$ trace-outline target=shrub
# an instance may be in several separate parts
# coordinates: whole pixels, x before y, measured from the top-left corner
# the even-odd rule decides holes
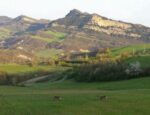
[[[11,74],[6,74],[8,73],[1,71],[0,74],[0,85],[19,85],[17,84],[33,78],[40,76],[42,76],[50,74],[51,72],[40,70],[38,71],[26,73]]]
[[[8,81],[8,76],[7,72],[3,71],[0,71],[0,83],[1,85],[6,84],[9,80]]]
[[[128,79],[135,78],[150,76],[150,67],[148,68],[143,68],[142,70],[139,62],[135,62],[128,65],[122,62],[106,62],[108,63],[87,64],[80,67],[76,69],[74,69],[74,73],[73,71],[72,75],[77,81],[84,82],[90,82],[107,81],[115,81]]]
[[[129,76],[135,77],[140,75],[142,72],[141,66],[139,62],[134,62],[133,64],[132,62],[126,70],[126,74]]]
[[[82,66],[78,69],[77,68],[76,73],[78,73],[76,77],[75,75],[75,79],[78,81],[85,81],[89,82],[98,81],[111,81],[118,80],[127,79],[127,76],[125,72],[126,66],[125,64],[119,63],[107,62],[109,63],[103,63],[93,64],[89,64]]]
[[[142,72],[142,76],[150,76],[150,67],[145,67],[147,68],[143,68]]]

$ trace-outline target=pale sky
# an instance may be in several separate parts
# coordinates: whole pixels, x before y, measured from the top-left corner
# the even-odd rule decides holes
[[[52,20],[55,19],[63,17],[72,9],[77,9],[83,11],[83,12],[96,13],[103,16],[114,19],[129,22],[141,24],[145,25],[150,27],[150,13],[149,15],[150,9],[150,0],[0,0],[0,15],[3,16],[3,15],[11,17],[15,17],[19,15],[25,15],[36,18],[41,19],[39,18],[44,18]]]

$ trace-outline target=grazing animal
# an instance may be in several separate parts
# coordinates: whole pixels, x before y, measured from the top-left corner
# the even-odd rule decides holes
[[[62,98],[59,96],[54,96],[53,99],[55,101],[61,101]]]
[[[100,100],[102,101],[106,101],[107,100],[107,96],[100,96]]]

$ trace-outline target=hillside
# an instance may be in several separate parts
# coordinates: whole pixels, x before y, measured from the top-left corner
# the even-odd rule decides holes
[[[24,51],[18,50],[0,50],[0,61],[1,65],[3,62],[3,64],[12,63],[17,63],[24,64],[28,62],[32,62],[32,61],[36,60],[35,56],[30,53]]]
[[[54,56],[60,55],[60,51],[68,54],[73,52],[90,51],[97,51],[104,48],[112,48],[126,46],[136,44],[142,44],[150,42],[150,28],[140,25],[123,22],[114,20],[95,14],[84,13],[74,9],[69,12],[65,17],[57,20],[51,21],[43,19],[38,20],[27,16],[22,15],[17,17],[13,19],[8,17],[0,17],[0,47],[3,49],[8,49],[8,50],[12,49],[29,52],[36,56],[45,57],[52,55],[43,53],[46,51]]]
[[[48,27],[49,29],[53,29],[57,31],[66,32],[68,33],[68,36],[61,43],[57,43],[57,47],[60,47],[66,50],[72,51],[70,50],[80,51],[80,49],[89,50],[96,50],[100,48],[112,47],[125,46],[131,44],[138,44],[142,43],[149,42],[150,38],[149,39],[150,32],[150,28],[140,25],[122,22],[123,21],[118,21],[106,18],[97,14],[93,14],[85,13],[79,11],[75,9],[76,10],[71,10],[65,17],[51,22]]]
[[[5,16],[1,16],[0,19],[0,36],[1,34],[0,38],[2,39],[6,38],[4,39],[10,38],[14,36],[23,35],[28,32],[31,32],[39,30],[45,28],[46,24],[50,23],[49,22],[48,20],[39,20],[26,16],[22,15],[20,16],[19,16],[13,19]],[[3,36],[1,35],[2,33],[3,35]],[[9,36],[8,34],[9,32]]]
[[[59,27],[71,29],[76,30],[92,30],[98,32],[105,33],[105,34],[117,37],[117,36],[120,37],[130,38],[137,39],[145,39],[149,40],[150,39],[149,36],[150,29],[141,25],[137,25],[123,22],[109,19],[105,17],[103,17],[97,14],[93,14],[83,13],[75,9],[73,10],[71,10],[69,14],[67,14],[65,18],[59,19],[50,23],[50,27]]]

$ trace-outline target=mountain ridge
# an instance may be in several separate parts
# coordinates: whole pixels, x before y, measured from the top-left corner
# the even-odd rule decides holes
[[[129,36],[127,37],[139,37],[137,38],[143,37],[137,32],[140,30],[136,30],[138,28],[142,30],[144,27],[144,32],[145,30],[149,32],[150,28],[146,27],[142,25],[133,24],[120,21],[118,21],[106,18],[106,17],[101,16],[97,14],[93,14],[83,13],[75,9],[76,10],[71,10],[65,17],[51,22],[50,27],[55,27],[59,26],[61,27],[68,28],[70,25],[70,28],[79,29],[87,29],[105,33],[111,35],[111,34],[116,35],[122,35],[122,36],[128,33],[131,33],[127,35]],[[132,27],[133,28],[135,32],[132,31]],[[135,28],[136,26],[136,29]]]
[[[39,52],[44,52],[45,50],[51,52],[51,50],[57,52],[59,51],[71,53],[71,52],[90,51],[95,51],[101,49],[110,47],[110,48],[114,47],[125,46],[133,44],[150,43],[150,28],[142,25],[129,23],[126,22],[113,20],[96,14],[91,14],[77,10],[78,9],[73,9],[63,18],[51,21],[47,20],[40,20],[36,19],[26,16],[22,15],[12,19],[7,18],[9,21],[0,26],[0,48],[11,50],[11,49],[29,52],[35,55]],[[0,18],[0,24],[2,19]],[[56,55],[60,55],[59,53]]]

